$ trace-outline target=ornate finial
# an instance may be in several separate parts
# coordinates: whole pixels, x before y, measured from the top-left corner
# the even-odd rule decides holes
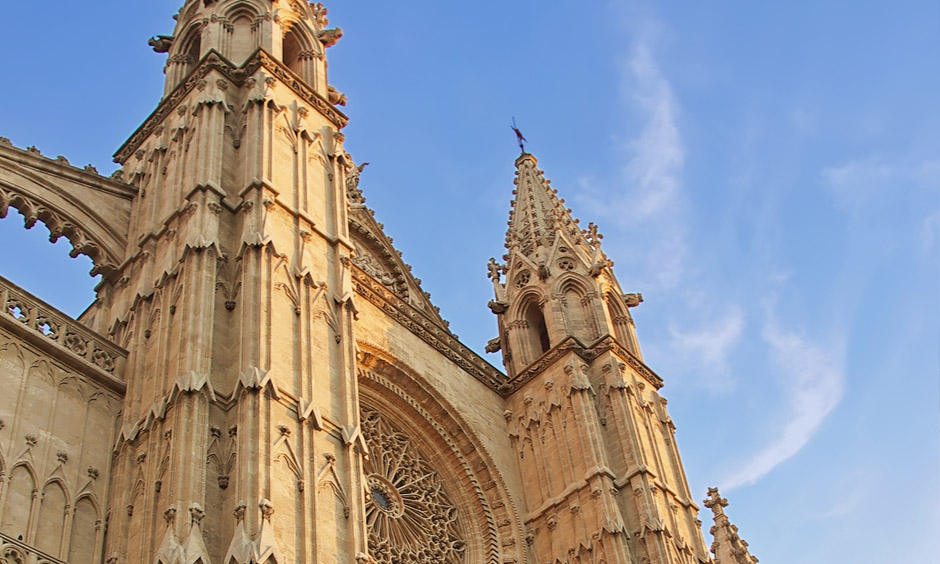
[[[324,27],[329,24],[327,17],[328,10],[324,7],[322,3],[318,3],[310,2],[309,5],[311,8],[314,15],[316,21],[319,26]]]
[[[708,489],[708,499],[704,500],[704,506],[711,509],[715,515],[723,514],[723,510],[722,508],[728,505],[727,499],[721,498],[717,487]]]
[[[270,521],[271,517],[273,516],[274,510],[273,504],[267,499],[262,499],[259,503],[259,508],[261,511],[263,519]]]
[[[191,517],[191,523],[195,526],[200,526],[202,522],[205,517],[205,512],[198,503],[194,502],[189,506],[189,510]]]
[[[504,272],[504,267],[502,267],[496,263],[495,258],[490,258],[487,266],[488,270],[488,278],[493,280],[497,283],[499,283],[501,274]]]
[[[516,135],[518,143],[523,154],[525,153],[524,144],[527,140],[522,134],[520,130],[517,128],[514,117],[512,119],[512,124],[511,128]]]
[[[247,505],[245,501],[240,501],[238,505],[234,508],[233,514],[236,520],[236,522],[240,522],[244,520],[245,513],[247,508]]]
[[[597,249],[600,245],[600,241],[604,236],[598,233],[598,227],[592,222],[590,222],[587,229],[583,231],[583,232],[588,243],[591,247]]]
[[[177,508],[173,505],[170,505],[164,512],[164,518],[168,526],[172,524],[175,520],[177,512]]]
[[[704,505],[713,511],[715,525],[710,529],[714,539],[710,550],[715,556],[715,562],[722,564],[756,564],[759,560],[749,553],[747,543],[739,536],[737,527],[731,524],[723,509],[728,505],[727,499],[721,497],[717,488],[708,488],[708,499],[704,500]]]

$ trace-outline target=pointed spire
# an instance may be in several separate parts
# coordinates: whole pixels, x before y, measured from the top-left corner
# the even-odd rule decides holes
[[[549,247],[553,244],[558,233],[563,231],[587,246],[587,242],[577,225],[578,221],[572,218],[571,210],[564,208],[564,201],[557,198],[556,191],[551,188],[550,181],[545,179],[542,171],[537,168],[537,159],[529,153],[524,153],[515,160],[516,170],[514,197],[512,201],[505,246],[510,252],[516,248],[523,254],[532,258],[540,247]]]
[[[704,501],[704,505],[712,510],[715,524],[710,530],[714,540],[711,547],[711,551],[715,557],[715,564],[756,564],[759,560],[748,553],[748,543],[739,537],[737,527],[731,524],[723,509],[728,505],[727,499],[721,498],[717,488],[709,488],[708,492],[709,498]]]

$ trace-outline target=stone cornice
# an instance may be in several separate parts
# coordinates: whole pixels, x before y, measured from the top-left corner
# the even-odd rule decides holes
[[[325,99],[304,83],[300,77],[260,47],[241,67],[237,67],[213,49],[209,51],[190,74],[171,93],[165,97],[154,111],[119,149],[114,156],[114,162],[125,163],[130,157],[165,119],[198,85],[212,70],[218,71],[237,86],[243,85],[259,68],[263,68],[279,79],[305,101],[310,104],[333,124],[338,129],[342,129],[348,122],[348,118]]]
[[[397,322],[437,350],[488,387],[493,390],[500,393],[507,378],[497,369],[480,357],[428,317],[390,291],[383,285],[353,265],[352,270],[352,280],[356,293],[370,302]]]
[[[608,335],[600,339],[589,347],[584,346],[575,338],[569,337],[545,353],[537,359],[528,367],[503,385],[500,391],[505,397],[513,394],[569,352],[573,352],[586,361],[591,362],[605,352],[611,352],[624,360],[637,373],[657,389],[663,387],[663,380],[634,355],[625,348],[612,337]]]

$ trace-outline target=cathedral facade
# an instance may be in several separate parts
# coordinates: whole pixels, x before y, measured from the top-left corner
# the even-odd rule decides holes
[[[505,249],[488,265],[499,336],[487,345],[488,352],[502,352],[503,371],[492,366],[455,338],[368,208],[359,183],[361,168],[344,149],[345,97],[327,82],[326,52],[343,34],[330,26],[323,5],[291,0],[188,0],[178,13],[175,33],[150,40],[155,51],[167,54],[165,94],[160,104],[114,155],[121,169],[109,179],[0,140],[0,218],[13,208],[89,257],[101,279],[94,304],[74,320],[4,279],[0,284],[0,563],[292,564],[296,563],[599,564],[756,563],[722,511],[727,502],[712,490],[706,504],[716,514],[711,555],[703,537],[698,505],[688,487],[658,375],[644,363],[630,311],[643,297],[620,289],[595,225],[580,226],[540,172],[536,157],[523,151],[518,159]]]

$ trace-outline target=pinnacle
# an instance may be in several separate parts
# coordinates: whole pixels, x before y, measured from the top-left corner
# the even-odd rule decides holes
[[[731,524],[723,509],[729,505],[727,499],[721,497],[717,488],[708,488],[708,498],[704,502],[705,506],[713,511],[715,525],[710,529],[714,539],[711,550],[715,557],[715,564],[755,564],[759,561],[747,551],[748,544],[738,534],[738,528]]]
[[[551,246],[559,233],[564,233],[580,242],[585,242],[578,226],[578,220],[572,218],[571,211],[564,206],[565,200],[557,198],[557,191],[551,188],[550,181],[544,178],[544,173],[537,168],[538,161],[531,153],[523,153],[515,160],[516,172],[514,198],[512,202],[506,238],[506,249],[518,248],[524,255],[531,256],[540,247]]]

